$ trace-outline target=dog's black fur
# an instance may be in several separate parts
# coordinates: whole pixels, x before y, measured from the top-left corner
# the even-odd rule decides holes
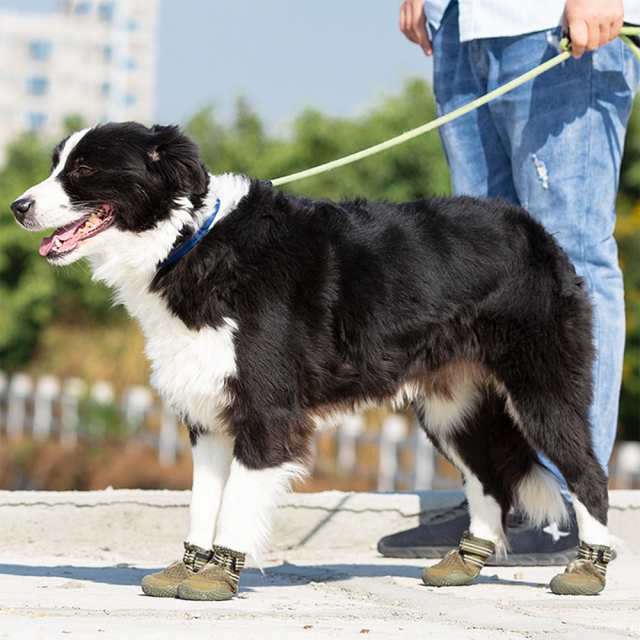
[[[315,201],[292,197],[255,180],[237,208],[217,223],[201,243],[174,266],[157,274],[150,287],[190,329],[221,326],[224,316],[236,319],[239,328],[235,338],[237,376],[227,382],[231,401],[226,417],[235,441],[234,455],[247,466],[257,470],[307,458],[315,416],[368,401],[388,400],[407,384],[419,388],[421,397],[454,398],[457,379],[463,374],[476,378],[484,398],[464,428],[442,434],[430,426],[419,402],[417,409],[426,431],[447,456],[455,452],[506,512],[514,502],[514,488],[538,462],[536,451],[546,454],[560,469],[574,494],[600,522],[606,523],[607,499],[606,478],[593,453],[588,422],[593,357],[590,304],[583,284],[559,245],[523,210],[505,202],[464,197],[427,199],[405,204]],[[208,178],[194,145],[175,128],[105,125],[87,134],[68,158],[65,190],[79,201],[111,202],[115,206],[116,226],[126,231],[144,231],[168,216],[175,200],[186,195],[198,208],[207,192]],[[84,164],[96,173],[75,177],[73,170]],[[192,425],[192,442],[197,441],[199,426]]]

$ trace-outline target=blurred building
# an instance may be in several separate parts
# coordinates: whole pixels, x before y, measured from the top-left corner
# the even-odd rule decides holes
[[[88,124],[109,120],[136,120],[149,123],[153,118],[156,51],[156,23],[159,0],[62,0],[57,11],[45,13],[18,11],[0,11],[0,161],[6,145],[24,131],[33,131],[55,139],[64,131],[65,118],[78,115]]]

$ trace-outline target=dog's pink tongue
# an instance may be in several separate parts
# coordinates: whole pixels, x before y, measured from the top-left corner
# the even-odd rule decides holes
[[[45,257],[49,254],[54,243],[54,236],[50,236],[42,239],[39,248],[39,256]]]
[[[83,226],[85,219],[80,220],[59,228],[50,236],[42,239],[39,249],[40,256],[45,257],[51,252],[58,239],[63,243],[58,248],[58,252],[66,252],[75,248],[79,241],[75,236],[76,231]]]

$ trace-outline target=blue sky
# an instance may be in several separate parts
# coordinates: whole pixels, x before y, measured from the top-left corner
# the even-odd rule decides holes
[[[236,96],[244,95],[272,129],[283,130],[294,115],[308,105],[336,115],[358,114],[382,95],[397,92],[408,77],[431,77],[431,65],[416,46],[405,41],[397,28],[399,0],[253,0],[161,0],[160,6],[158,79],[156,117],[159,122],[181,122],[203,105],[214,104],[223,118],[228,117]],[[56,0],[0,0],[0,8],[18,8],[26,10],[46,10],[56,5]]]

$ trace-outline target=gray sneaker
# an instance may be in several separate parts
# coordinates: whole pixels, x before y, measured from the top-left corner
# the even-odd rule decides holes
[[[487,565],[496,566],[540,566],[565,565],[576,557],[578,544],[577,525],[573,507],[567,503],[570,518],[568,526],[560,528],[552,524],[546,524],[542,528],[532,527],[519,512],[510,513],[507,520],[507,533],[510,551],[506,557],[493,556],[487,560]],[[427,521],[414,528],[383,537],[378,543],[378,550],[383,556],[401,558],[442,558],[452,548],[456,547],[464,532],[468,530],[470,523],[467,501],[464,501],[446,510],[441,510],[427,514]]]

